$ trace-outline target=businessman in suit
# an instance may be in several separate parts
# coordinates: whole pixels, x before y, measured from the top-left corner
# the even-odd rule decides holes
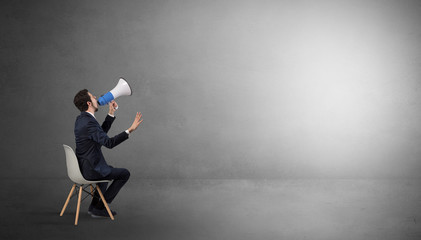
[[[82,113],[76,118],[74,131],[76,144],[76,154],[82,174],[88,180],[113,180],[112,184],[107,189],[108,183],[99,183],[98,185],[103,193],[104,197],[108,204],[112,202],[120,190],[128,180],[130,176],[130,172],[124,168],[115,168],[107,164],[100,148],[104,146],[111,149],[129,138],[130,134],[135,131],[142,121],[142,114],[138,112],[131,126],[126,130],[112,137],[108,137],[107,133],[115,119],[115,114],[117,103],[113,100],[109,105],[109,112],[101,126],[94,115],[98,110],[98,103],[96,97],[91,94],[86,88],[78,92],[74,98],[74,104]],[[108,217],[108,214],[103,203],[100,198],[96,190],[93,199],[89,207],[88,213],[93,217]],[[112,211],[113,215],[117,215],[115,211]]]

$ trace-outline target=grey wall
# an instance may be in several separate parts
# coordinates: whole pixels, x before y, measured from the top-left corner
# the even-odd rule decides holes
[[[235,0],[199,1],[195,0],[147,1],[52,1],[2,1],[0,5],[1,31],[0,50],[1,60],[0,95],[2,114],[0,119],[2,164],[0,175],[5,178],[66,178],[62,143],[74,147],[73,124],[78,112],[72,102],[76,91],[86,88],[98,96],[113,88],[120,76],[126,77],[134,89],[134,96],[118,98],[117,119],[109,135],[113,136],[129,127],[137,110],[144,114],[144,124],[126,142],[112,150],[103,149],[110,165],[130,168],[133,177],[146,178],[274,178],[283,177],[372,178],[419,177],[421,166],[421,111],[420,82],[421,46],[421,4],[416,1],[269,1]],[[104,118],[107,110],[104,106],[97,114],[98,119]]]

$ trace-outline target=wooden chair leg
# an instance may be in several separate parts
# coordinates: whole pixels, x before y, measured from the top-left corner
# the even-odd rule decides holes
[[[69,194],[64,205],[60,214],[60,216],[62,216],[65,210],[66,209],[70,199],[73,194],[74,190],[75,190],[76,184],[74,184],[71,189]]]
[[[91,183],[90,185],[90,189],[92,197],[94,198],[94,189]]]
[[[78,200],[76,213],[75,224],[76,226],[78,223],[79,212],[80,210],[81,198],[83,190],[83,186],[81,185],[79,189],[79,195]]]
[[[113,216],[109,207],[100,189],[98,185],[96,185],[96,188],[102,200],[104,205],[106,208],[109,215],[112,220],[114,220],[114,216]]]

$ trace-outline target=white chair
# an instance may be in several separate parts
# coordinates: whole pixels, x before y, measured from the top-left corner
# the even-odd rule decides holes
[[[114,217],[110,210],[108,205],[104,198],[103,194],[97,184],[103,182],[110,182],[109,180],[105,180],[91,181],[87,180],[82,176],[77,158],[72,148],[68,146],[63,144],[64,149],[66,158],[67,172],[69,177],[74,183],[71,189],[66,201],[60,214],[62,216],[76,187],[78,187],[76,191],[78,191],[78,198],[76,214],[75,221],[75,225],[79,224],[78,223],[78,219],[79,215],[82,192],[85,191],[93,197],[93,188],[92,184],[95,184],[98,192],[106,208],[111,219],[114,220]],[[90,185],[90,192],[88,192],[84,189]]]

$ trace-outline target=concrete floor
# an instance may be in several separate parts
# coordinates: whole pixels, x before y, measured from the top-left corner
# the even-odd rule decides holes
[[[83,202],[78,226],[73,226],[76,206],[76,198],[72,199],[63,217],[59,213],[71,187],[71,180],[63,179],[55,180],[48,179],[33,181],[31,188],[28,180],[3,180],[0,204],[2,210],[0,239],[91,239],[95,235],[95,239],[180,239],[184,240],[217,239],[241,240],[254,239],[307,239],[318,240],[339,239],[343,240],[374,239],[386,240],[421,239],[421,180],[294,180],[290,179],[280,180],[157,180],[131,179],[110,207],[118,213],[115,220],[105,219],[92,219],[87,213],[89,199]]]

